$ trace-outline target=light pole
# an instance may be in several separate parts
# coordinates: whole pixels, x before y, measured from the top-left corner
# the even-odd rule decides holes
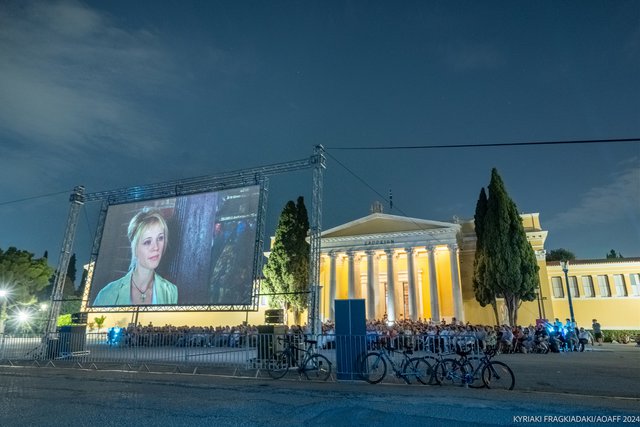
[[[7,316],[7,314],[6,316],[7,311],[8,291],[4,289],[0,289],[0,299],[2,302],[0,308],[0,335],[4,334],[5,326],[5,320]]]
[[[569,284],[568,275],[568,270],[569,262],[570,261],[566,260],[564,261],[560,261],[560,264],[564,273],[565,277],[566,286],[567,290],[567,294],[570,312],[570,319],[573,327],[575,324],[574,312],[573,309],[571,292]]]

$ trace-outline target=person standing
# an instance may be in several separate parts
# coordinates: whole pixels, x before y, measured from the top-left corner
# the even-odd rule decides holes
[[[599,346],[602,346],[603,336],[600,323],[596,320],[598,319],[593,319],[592,321],[592,325],[593,335],[595,339]]]

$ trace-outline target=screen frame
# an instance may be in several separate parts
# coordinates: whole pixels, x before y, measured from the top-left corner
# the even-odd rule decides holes
[[[128,312],[180,312],[203,311],[211,312],[238,311],[259,311],[259,293],[262,268],[264,261],[264,242],[266,207],[266,196],[268,192],[268,179],[256,177],[255,182],[244,182],[233,185],[222,183],[215,186],[206,186],[199,190],[175,187],[176,192],[146,195],[135,191],[136,187],[129,189],[130,197],[125,196],[120,198],[109,197],[103,200],[89,264],[86,269],[87,271],[82,301],[81,311],[91,313]],[[253,246],[253,254],[251,276],[251,293],[250,300],[246,303],[212,303],[206,302],[195,304],[190,303],[186,304],[181,303],[168,305],[157,304],[137,305],[98,306],[90,304],[91,298],[95,296],[93,280],[96,266],[99,260],[99,254],[104,235],[109,209],[116,206],[155,202],[210,193],[219,193],[227,191],[247,189],[251,192],[253,187],[257,187],[258,197],[255,238]]]

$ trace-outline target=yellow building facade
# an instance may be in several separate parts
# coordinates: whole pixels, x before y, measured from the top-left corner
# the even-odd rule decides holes
[[[569,302],[569,291],[571,295],[571,299],[575,318],[577,323],[584,326],[591,325],[592,319],[596,318],[605,329],[640,329],[640,258],[622,258],[620,259],[590,260],[582,260],[570,261],[565,275],[559,262],[548,262],[547,270],[554,316],[562,320],[570,317]],[[567,277],[569,290],[567,292]]]
[[[492,306],[481,307],[475,299],[472,282],[476,239],[473,221],[441,222],[376,213],[322,232],[320,278],[322,320],[334,320],[333,306],[336,299],[357,298],[365,299],[367,319],[386,319],[391,322],[403,319],[449,321],[453,318],[477,324],[496,324],[495,315]],[[581,326],[590,327],[592,318],[597,318],[606,329],[640,329],[640,258],[570,262],[569,283],[574,291],[572,300],[576,322]],[[570,318],[565,275],[558,262],[545,262],[545,243],[548,232],[541,227],[539,213],[521,214],[527,238],[534,250],[539,267],[540,287],[536,300],[522,303],[518,313],[518,323],[524,325],[535,324],[536,319]],[[500,323],[508,323],[504,303],[498,299],[498,314]]]

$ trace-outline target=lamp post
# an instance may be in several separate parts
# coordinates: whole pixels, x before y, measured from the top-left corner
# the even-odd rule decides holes
[[[567,294],[570,312],[570,319],[572,323],[572,326],[575,325],[574,311],[573,310],[572,299],[571,292],[569,284],[568,275],[568,270],[569,262],[570,261],[566,260],[564,261],[560,261],[560,264],[564,273],[565,277],[566,286],[567,290]]]
[[[1,302],[0,311],[0,335],[4,334],[5,324],[6,315],[7,311],[8,291],[4,289],[0,289],[0,298]]]

